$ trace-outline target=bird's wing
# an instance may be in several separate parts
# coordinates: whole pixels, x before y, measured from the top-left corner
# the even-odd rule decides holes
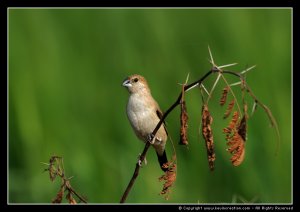
[[[161,120],[163,116],[163,115],[162,111],[158,108],[156,111],[156,113],[159,119]],[[165,126],[166,126],[165,121],[163,122],[163,126],[167,135],[168,135],[168,132]]]

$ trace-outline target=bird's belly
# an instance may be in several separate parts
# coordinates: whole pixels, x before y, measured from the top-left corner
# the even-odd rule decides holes
[[[127,115],[131,125],[134,131],[138,138],[144,142],[146,142],[149,136],[153,131],[157,125],[160,120],[156,112],[157,108],[156,107],[152,107],[146,102],[142,98],[131,95],[127,105]],[[162,125],[154,137],[156,137],[154,145],[158,145],[163,147],[167,139],[167,134],[163,126]]]

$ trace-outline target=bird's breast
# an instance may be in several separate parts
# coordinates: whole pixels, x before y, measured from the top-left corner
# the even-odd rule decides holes
[[[128,118],[136,134],[140,139],[145,140],[145,139],[154,129],[159,121],[159,118],[157,117],[155,105],[145,101],[144,96],[131,95],[128,102],[127,107],[127,112]]]

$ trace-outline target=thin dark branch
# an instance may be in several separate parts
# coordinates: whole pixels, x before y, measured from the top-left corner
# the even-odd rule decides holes
[[[76,196],[84,203],[88,203],[87,202],[82,196],[81,198],[81,194],[80,196],[72,187],[67,188]]]
[[[68,190],[80,199],[83,203],[87,203],[88,202],[72,188],[70,183],[69,179],[66,178],[64,174],[65,173],[60,173],[62,174],[58,174],[61,178],[63,182],[63,185],[65,185],[67,189]]]
[[[123,195],[120,201],[120,203],[124,203],[125,202],[130,191],[139,173],[140,167],[141,167],[139,163],[140,162],[142,163],[144,160],[146,156],[146,154],[150,146],[150,142],[148,142],[150,141],[146,142],[143,152],[139,158],[139,160],[136,164],[135,170],[133,175]]]

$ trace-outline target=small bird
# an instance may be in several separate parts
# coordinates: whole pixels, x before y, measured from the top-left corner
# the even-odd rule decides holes
[[[127,105],[127,116],[134,131],[137,137],[141,140],[146,143],[151,137],[153,131],[164,114],[161,111],[157,102],[153,98],[149,87],[147,82],[145,78],[136,74],[128,77],[124,80],[122,85],[126,87],[130,94]],[[165,146],[168,135],[164,123],[163,123],[157,132],[155,136],[152,141],[152,144],[157,154],[158,159],[160,166],[164,172],[168,169],[161,166],[168,162],[165,150]]]

